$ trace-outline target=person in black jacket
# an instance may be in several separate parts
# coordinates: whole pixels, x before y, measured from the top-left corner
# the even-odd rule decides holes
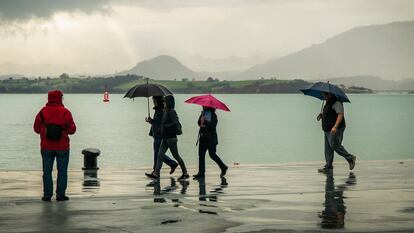
[[[166,152],[169,148],[173,156],[179,164],[183,174],[178,178],[180,180],[189,178],[185,164],[179,154],[177,144],[177,135],[182,135],[181,125],[178,118],[176,111],[174,110],[175,104],[173,96],[165,96],[164,99],[164,112],[163,117],[161,123],[161,135],[162,139],[158,153],[156,166],[152,174],[147,174],[148,177],[155,179],[159,178],[164,156]]]
[[[214,108],[203,107],[203,110],[198,120],[198,124],[200,128],[199,131],[199,169],[198,173],[193,178],[200,178],[205,176],[205,155],[208,149],[211,160],[212,159],[217,163],[221,170],[221,177],[225,176],[228,168],[218,156],[216,152],[216,148],[218,143],[218,138],[216,128],[218,122],[216,113]]]
[[[159,148],[162,140],[161,133],[161,123],[164,112],[163,109],[163,97],[161,96],[156,96],[152,97],[154,104],[154,113],[153,118],[149,117],[145,118],[146,122],[150,123],[151,127],[149,135],[153,137],[154,141],[153,142],[154,157],[153,170],[154,170],[156,165]],[[166,155],[165,154],[162,161],[171,167],[170,174],[172,174],[178,166],[177,162],[176,162],[172,159]]]
[[[329,93],[324,93],[326,103],[323,109],[323,112],[318,115],[317,120],[322,120],[322,128],[324,132],[325,146],[325,157],[326,163],[323,168],[318,169],[318,172],[325,173],[330,172],[333,168],[334,152],[340,155],[346,159],[349,165],[349,169],[353,170],[355,166],[356,156],[352,155],[342,146],[343,135],[345,130],[346,124],[344,116],[344,108],[342,102],[337,99],[333,94]]]

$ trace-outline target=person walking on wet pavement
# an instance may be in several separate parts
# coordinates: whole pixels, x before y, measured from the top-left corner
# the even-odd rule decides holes
[[[322,119],[322,128],[324,132],[325,150],[325,157],[326,163],[323,168],[318,169],[318,172],[325,173],[331,171],[333,168],[334,152],[340,155],[346,159],[349,165],[349,169],[352,170],[354,169],[355,165],[356,156],[349,153],[342,145],[343,135],[345,130],[346,124],[344,116],[344,110],[343,103],[336,98],[333,94],[325,92],[324,95],[325,95],[326,103],[323,109],[322,113],[319,114],[317,118],[318,121]]]
[[[199,131],[199,142],[198,140],[199,146],[198,152],[199,158],[199,169],[197,174],[193,176],[195,179],[200,178],[205,176],[205,155],[208,150],[210,158],[214,160],[221,169],[221,177],[225,176],[228,168],[219,157],[216,152],[218,141],[217,131],[216,129],[218,121],[217,116],[215,112],[216,109],[208,107],[203,107],[203,110],[198,120],[198,124],[200,128]]]
[[[53,194],[53,188],[52,171],[55,158],[57,162],[57,168],[58,172],[57,177],[56,200],[59,201],[66,201],[70,199],[66,196],[67,181],[68,177],[67,172],[69,160],[69,148],[70,148],[68,135],[74,134],[76,130],[76,126],[69,110],[65,108],[62,102],[63,98],[63,93],[58,90],[48,92],[48,103],[40,111],[36,116],[33,127],[35,132],[40,135],[41,143],[40,142],[43,168],[43,201],[51,201]]]
[[[182,175],[177,179],[185,179],[189,178],[186,167],[184,162],[179,154],[177,144],[177,135],[181,135],[182,133],[181,125],[178,118],[176,111],[174,110],[175,106],[174,96],[164,96],[164,112],[163,117],[161,121],[161,136],[162,138],[157,157],[157,162],[154,171],[150,174],[145,174],[149,177],[155,179],[159,178],[162,166],[165,153],[169,149],[173,156],[180,166],[182,171]]]
[[[161,96],[154,96],[152,97],[154,104],[154,113],[153,118],[149,117],[145,118],[146,122],[150,123],[151,127],[149,135],[153,137],[154,141],[153,142],[154,157],[153,172],[155,168],[157,161],[157,157],[160,146],[162,140],[161,133],[161,123],[163,116],[164,113],[163,108],[163,97]],[[167,164],[171,169],[169,174],[173,174],[173,173],[178,166],[177,162],[176,162],[172,159],[166,155],[164,155],[163,158],[163,162]],[[146,175],[150,175],[147,172]]]

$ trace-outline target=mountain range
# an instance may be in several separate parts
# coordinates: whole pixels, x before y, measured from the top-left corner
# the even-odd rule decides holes
[[[381,25],[362,26],[349,30],[331,38],[320,44],[314,45],[292,54],[279,58],[274,59],[262,64],[257,65],[234,76],[240,79],[249,79],[261,77],[268,77],[272,76],[283,79],[301,78],[310,79],[365,75],[378,76],[387,79],[393,79],[414,78],[414,21],[407,21],[405,22],[397,22]]]
[[[414,21],[405,21],[379,25],[362,26],[344,32],[327,40],[320,44],[314,45],[294,53],[259,64],[245,70],[217,72],[197,72],[186,66],[172,56],[163,55],[137,63],[134,67],[117,74],[136,74],[158,79],[172,80],[188,79],[205,79],[210,76],[214,78],[233,80],[240,80],[264,78],[293,79],[329,79],[335,77],[380,77],[385,80],[414,79]]]
[[[321,81],[328,82],[335,84],[342,84],[349,87],[351,86],[364,87],[379,91],[410,91],[414,90],[414,79],[390,80],[386,80],[380,77],[372,76],[350,76],[346,77],[335,77],[327,79],[308,80],[311,81]]]

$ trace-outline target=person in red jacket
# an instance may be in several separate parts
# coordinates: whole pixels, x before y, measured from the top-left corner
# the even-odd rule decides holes
[[[65,201],[69,200],[65,193],[67,186],[67,171],[69,159],[69,150],[70,148],[68,135],[74,134],[76,130],[76,126],[73,120],[71,112],[65,108],[62,102],[63,94],[60,90],[56,90],[48,92],[48,101],[36,116],[33,127],[35,132],[40,135],[41,143],[40,142],[43,170],[43,201],[50,201],[53,195],[53,188],[52,173],[54,161],[56,157],[58,172],[56,194],[56,201]]]

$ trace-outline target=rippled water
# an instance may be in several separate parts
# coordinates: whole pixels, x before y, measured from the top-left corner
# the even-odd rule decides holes
[[[226,163],[259,163],[257,164],[323,160],[323,136],[319,123],[315,120],[321,105],[319,100],[298,94],[262,94],[260,95],[216,95],[219,99],[228,104],[232,111],[228,112],[218,111],[219,125],[218,124],[219,140],[218,153]],[[98,165],[102,167],[126,167],[131,168],[152,165],[152,138],[148,136],[149,126],[144,120],[147,113],[146,99],[124,100],[121,95],[112,95],[109,103],[102,103],[102,95],[90,94],[66,94],[64,101],[65,106],[71,110],[78,128],[77,134],[71,137],[71,168],[82,168],[82,157],[80,151],[87,147],[98,147],[102,152]],[[376,94],[374,95],[350,95],[351,104],[345,104],[346,117],[348,126],[345,132],[344,145],[350,152],[356,154],[360,160],[374,160],[414,158],[414,95],[404,94]],[[41,163],[39,150],[39,139],[32,129],[34,117],[46,101],[46,94],[1,94],[0,99],[0,170],[41,169]],[[190,165],[197,165],[197,149],[195,145],[198,127],[196,121],[201,110],[199,106],[182,103],[192,95],[176,95],[177,110],[185,133],[179,137],[179,148],[184,159]]]

